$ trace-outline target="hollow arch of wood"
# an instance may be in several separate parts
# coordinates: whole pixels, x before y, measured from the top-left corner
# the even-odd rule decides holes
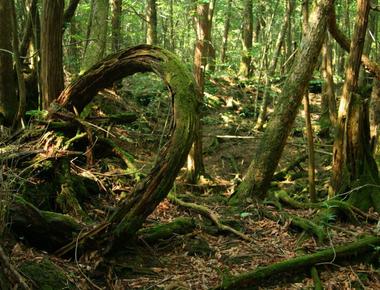
[[[196,97],[194,81],[192,76],[180,62],[175,55],[163,49],[153,46],[141,45],[120,51],[107,57],[93,66],[62,92],[56,101],[59,106],[71,111],[75,110],[79,112],[92,100],[99,90],[110,86],[116,81],[139,72],[154,72],[164,81],[170,93],[174,124],[171,129],[170,139],[166,146],[160,151],[157,162],[146,178],[136,185],[130,198],[122,203],[110,219],[112,236],[116,239],[122,235],[123,239],[127,236],[133,236],[142,225],[146,218],[166,196],[173,186],[174,181],[185,161],[192,144],[195,131],[195,126],[198,121],[198,103]]]

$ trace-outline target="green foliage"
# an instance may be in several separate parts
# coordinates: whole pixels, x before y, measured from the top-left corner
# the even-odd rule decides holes
[[[41,120],[46,119],[47,115],[48,115],[48,111],[44,110],[30,110],[25,113],[27,117],[28,116],[33,117],[33,118]]]

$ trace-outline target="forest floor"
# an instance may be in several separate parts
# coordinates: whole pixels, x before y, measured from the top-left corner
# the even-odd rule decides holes
[[[171,193],[186,201],[206,206],[218,215],[220,220],[252,238],[250,242],[230,233],[218,231],[208,219],[197,212],[174,204],[166,198],[149,217],[144,226],[148,227],[161,223],[166,224],[178,217],[192,217],[197,223],[196,230],[184,235],[176,235],[169,239],[150,244],[143,241],[133,246],[126,241],[126,250],[108,262],[110,266],[108,273],[94,273],[94,260],[82,258],[78,261],[60,259],[18,243],[12,248],[12,261],[19,264],[27,260],[41,261],[47,258],[61,268],[78,289],[88,289],[89,281],[107,289],[208,289],[219,286],[223,278],[252,270],[256,268],[322,249],[335,247],[354,240],[363,235],[376,233],[376,225],[363,222],[355,225],[339,220],[326,229],[328,238],[321,242],[312,236],[308,236],[290,225],[290,221],[283,223],[266,218],[261,215],[258,207],[264,208],[275,216],[278,211],[272,204],[261,205],[253,204],[244,209],[236,210],[227,204],[228,198],[235,190],[253,157],[254,150],[260,139],[262,132],[253,129],[255,110],[253,105],[255,96],[262,97],[262,92],[252,84],[242,84],[233,79],[220,77],[208,83],[206,87],[206,106],[203,119],[204,162],[208,178],[202,178],[198,186],[187,184],[180,175]],[[165,91],[154,78],[138,76],[125,81],[123,97],[103,91],[103,99],[94,105],[92,112],[98,114],[106,114],[105,109],[137,111],[139,118],[132,127],[114,127],[111,131],[119,142],[134,158],[134,165],[142,172],[147,172],[152,164],[161,141],[165,139],[163,129],[168,110]],[[327,289],[380,289],[380,268],[359,260],[333,261],[317,266],[323,286]],[[86,210],[94,220],[102,221],[107,214],[107,208],[112,207],[127,194],[141,176],[136,174],[124,179],[119,177],[120,166],[112,160],[97,161],[90,170],[112,194],[100,197],[86,206]],[[317,195],[320,200],[325,200],[331,161],[331,138],[323,138],[315,134],[317,167],[316,172]],[[272,191],[283,189],[297,201],[307,201],[307,158],[283,179],[272,184]],[[282,157],[278,172],[306,153],[306,138],[303,114],[301,110]],[[259,289],[314,289],[314,283],[309,270],[291,275],[277,275],[259,285]],[[318,133],[318,125],[320,94],[311,95],[314,130]],[[284,207],[285,212],[310,219],[315,213],[314,209],[294,209]],[[279,90],[274,86],[271,91],[274,97]]]

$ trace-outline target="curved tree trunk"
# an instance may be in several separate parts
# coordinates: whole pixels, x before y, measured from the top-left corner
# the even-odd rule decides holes
[[[299,106],[315,67],[323,42],[326,30],[327,13],[333,3],[333,0],[322,0],[316,8],[312,16],[309,30],[300,47],[300,51],[291,72],[284,85],[283,92],[274,113],[256,150],[253,160],[243,181],[239,186],[236,193],[231,200],[232,203],[246,202],[246,198],[265,195],[284,148],[288,136],[298,111]]]
[[[136,185],[130,198],[123,202],[109,220],[108,232],[103,240],[112,243],[109,247],[113,249],[135,235],[136,231],[140,228],[147,217],[166,196],[172,187],[174,181],[185,161],[194,138],[198,104],[193,77],[181,64],[179,60],[171,53],[162,49],[146,45],[142,45],[121,51],[109,56],[95,65],[74,83],[65,89],[57,100],[58,104],[73,112],[75,107],[79,113],[88,104],[99,90],[126,76],[141,72],[153,72],[160,76],[167,86],[171,96],[174,115],[174,121],[171,130],[171,137],[166,146],[160,152],[155,165],[146,178]],[[52,109],[51,116],[58,112]]]

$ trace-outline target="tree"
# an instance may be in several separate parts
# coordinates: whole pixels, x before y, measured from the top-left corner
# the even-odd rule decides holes
[[[274,55],[270,64],[269,73],[272,74],[276,71],[276,69],[282,46],[284,45],[284,41],[286,33],[289,27],[289,24],[292,13],[293,7],[291,0],[285,0],[286,12],[284,21],[280,31],[278,35],[277,40],[275,46],[275,50]]]
[[[251,51],[252,47],[253,29],[253,17],[252,8],[253,10],[252,0],[244,0],[243,26],[242,29],[242,40],[243,48],[239,72],[240,75],[245,78],[250,77],[252,72],[251,63]]]
[[[225,14],[225,19],[223,33],[222,47],[220,55],[220,57],[222,64],[224,63],[226,59],[226,55],[228,44],[228,39],[230,27],[231,12],[231,8],[232,0],[228,0],[227,8]]]
[[[91,12],[88,30],[88,42],[86,45],[84,54],[82,62],[81,70],[83,71],[87,69],[97,61],[101,59],[104,56],[106,48],[107,30],[107,23],[109,4],[108,0],[93,0],[91,7]]]
[[[195,18],[197,38],[194,55],[194,74],[198,101],[201,105],[203,103],[204,87],[204,76],[207,60],[208,44],[207,46],[208,26],[209,3],[201,3],[197,5],[196,10],[197,14]],[[191,183],[196,183],[199,177],[204,171],[202,143],[202,130],[201,121],[197,119],[196,126],[196,130],[195,139],[187,160],[187,180]]]
[[[277,166],[291,128],[294,122],[300,104],[311,77],[325,37],[327,16],[329,10],[333,4],[333,0],[320,0],[311,17],[311,21],[307,35],[302,40],[299,53],[288,77],[285,82],[283,89],[274,113],[254,154],[254,157],[242,182],[233,196],[230,201],[233,203],[244,203],[247,197],[261,197],[265,195],[267,191],[275,170]]]
[[[339,107],[336,131],[336,135],[334,141],[332,174],[329,192],[330,196],[341,193],[351,188],[371,184],[379,184],[380,182],[376,163],[371,153],[368,106],[365,100],[368,96],[358,90],[358,81],[365,36],[368,22],[368,16],[370,9],[370,1],[366,0],[358,0],[357,4],[358,8],[357,16],[350,48],[350,51],[341,101]],[[363,188],[363,190],[356,190],[350,194],[350,201],[356,206],[363,210],[367,210],[370,206],[374,207],[376,211],[380,211],[379,200],[379,191],[374,188]]]
[[[63,63],[62,32],[64,8],[64,0],[43,0],[43,6],[41,29],[41,87],[43,104],[43,108],[47,109],[52,101],[56,99],[64,87]]]
[[[0,0],[0,25],[1,29],[0,38],[0,125],[11,126],[13,123],[17,110],[17,103],[16,87],[14,75],[12,57],[13,53],[12,42],[12,24],[11,17],[12,13],[11,2],[7,0]]]
[[[122,0],[113,0],[111,1],[112,13],[112,49],[113,51],[117,51],[121,49],[121,38],[122,40],[121,31],[121,25],[122,5]]]
[[[147,28],[147,32],[146,43],[149,44],[157,44],[157,11],[156,0],[147,0],[147,11],[146,16]]]

